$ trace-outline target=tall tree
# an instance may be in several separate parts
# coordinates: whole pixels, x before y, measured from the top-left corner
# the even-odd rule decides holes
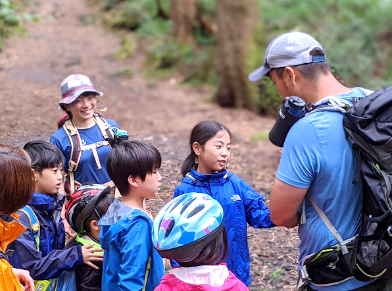
[[[249,83],[247,77],[249,70],[245,64],[249,63],[248,59],[252,57],[250,52],[253,40],[253,34],[257,26],[260,22],[258,10],[257,0],[217,0],[216,4],[218,28],[218,58],[217,62],[218,88],[216,95],[217,101],[223,107],[252,108],[252,103],[250,97]]]
[[[170,17],[172,21],[172,33],[174,37],[178,38],[181,43],[194,43],[193,29],[196,19],[196,12],[197,14],[196,5],[196,0],[170,0]]]

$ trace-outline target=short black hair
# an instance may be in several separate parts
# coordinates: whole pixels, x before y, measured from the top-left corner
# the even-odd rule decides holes
[[[60,150],[54,145],[47,141],[41,140],[31,141],[26,143],[23,148],[29,155],[31,159],[31,168],[41,174],[44,169],[56,167],[63,164],[63,156]]]
[[[92,232],[91,231],[90,222],[93,220],[98,220],[105,215],[109,207],[114,201],[115,200],[114,196],[110,193],[107,193],[100,197],[99,198],[96,205],[94,206],[93,211],[90,216],[85,219],[84,224],[84,230],[88,233]]]
[[[159,152],[155,147],[148,143],[136,140],[126,140],[114,146],[107,159],[107,170],[110,177],[122,195],[127,195],[129,187],[128,178],[129,176],[136,177],[140,177],[144,182],[146,174],[150,174],[161,167],[161,156]]]

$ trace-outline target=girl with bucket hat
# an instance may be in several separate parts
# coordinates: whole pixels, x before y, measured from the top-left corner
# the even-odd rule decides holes
[[[60,102],[60,108],[64,110],[68,116],[62,127],[51,137],[50,142],[57,146],[64,156],[64,164],[63,169],[66,175],[65,191],[70,194],[76,191],[79,186],[88,183],[104,184],[113,186],[110,178],[107,173],[106,166],[106,161],[114,139],[114,131],[120,129],[116,122],[110,119],[104,119],[96,113],[97,97],[103,94],[95,89],[92,82],[87,76],[79,74],[74,74],[67,77],[61,84],[61,90],[63,99]]]

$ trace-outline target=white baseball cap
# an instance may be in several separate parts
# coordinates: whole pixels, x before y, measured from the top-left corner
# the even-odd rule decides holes
[[[248,77],[250,81],[254,82],[259,80],[270,72],[271,69],[313,63],[326,62],[326,57],[325,53],[322,55],[312,55],[311,51],[317,48],[324,52],[321,44],[308,34],[300,32],[288,32],[277,37],[270,43],[267,49],[264,61],[264,65],[253,72]]]

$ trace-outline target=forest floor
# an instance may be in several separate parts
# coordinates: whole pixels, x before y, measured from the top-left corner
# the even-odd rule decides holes
[[[105,93],[99,102],[99,108],[104,110],[103,116],[113,119],[133,137],[151,141],[161,152],[163,160],[161,171],[163,177],[162,190],[157,198],[148,200],[148,207],[154,215],[172,196],[174,188],[181,181],[180,165],[190,151],[188,141],[190,132],[194,125],[203,120],[213,119],[227,126],[233,134],[232,156],[228,169],[241,177],[257,191],[263,194],[267,204],[281,152],[267,140],[252,141],[252,137],[257,133],[270,130],[275,122],[273,118],[259,116],[247,110],[235,110],[221,108],[210,101],[213,92],[203,87],[195,88],[179,85],[178,79],[173,77],[170,81],[151,79],[143,77],[143,48],[137,48],[133,56],[126,60],[118,61],[112,55],[120,48],[122,36],[102,27],[94,15],[96,8],[87,6],[81,0],[35,0],[26,8],[26,12],[39,15],[39,22],[32,22],[28,24],[26,35],[5,40],[4,50],[0,54],[0,142],[20,147],[29,140],[40,139],[48,140],[57,128],[57,121],[62,112],[57,106],[61,98],[60,83],[67,76],[74,73],[81,73],[91,77],[95,87]],[[287,229],[280,227],[269,229],[255,229],[248,227],[248,240],[251,257],[251,267],[252,281],[249,290],[277,290],[294,291],[297,275],[298,245],[297,229]],[[133,68],[133,75],[129,77],[121,76],[121,72],[128,68]]]

